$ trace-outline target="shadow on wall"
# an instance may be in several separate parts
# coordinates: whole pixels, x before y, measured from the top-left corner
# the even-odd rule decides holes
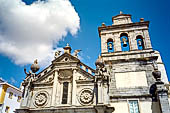
[[[152,109],[152,113],[161,113],[160,109],[159,102],[152,102],[151,109]]]

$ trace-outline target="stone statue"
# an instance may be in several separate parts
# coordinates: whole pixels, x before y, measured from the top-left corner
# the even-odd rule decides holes
[[[99,57],[95,63],[96,67],[96,75],[100,76],[102,80],[103,82],[103,80],[107,80],[108,77],[107,72],[107,71],[106,67],[105,67],[101,57],[100,55]]]
[[[53,58],[57,58],[61,53],[61,51],[56,51],[55,53],[55,57]]]
[[[30,89],[32,85],[31,85],[34,80],[36,76],[36,74],[35,74],[40,68],[38,64],[37,58],[35,61],[34,59],[34,64],[32,64],[30,69],[32,70],[29,70],[29,72],[26,71],[26,68],[24,68],[24,71],[27,76],[26,77],[25,82],[28,82],[28,86]]]
[[[82,50],[79,49],[74,51],[74,56],[77,57],[78,57],[78,53]]]

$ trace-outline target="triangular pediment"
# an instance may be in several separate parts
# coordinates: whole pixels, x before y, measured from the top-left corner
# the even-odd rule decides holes
[[[36,78],[35,83],[40,83],[38,84],[45,83],[53,83],[54,77],[54,70],[52,69],[52,65],[49,66],[43,70],[39,73],[37,74]]]
[[[62,54],[62,55],[58,57],[53,60],[51,65],[46,68],[39,73],[38,72],[37,77],[34,83],[42,84],[49,83],[53,83],[54,78],[54,74],[56,69],[59,70],[59,74],[61,74],[61,72],[67,72],[69,70],[73,71],[73,69],[76,69],[78,73],[78,75],[76,75],[77,80],[88,80],[86,81],[94,79],[94,75],[93,77],[92,72],[94,72],[94,70],[81,62],[80,61],[79,59],[74,56],[72,56],[72,55],[68,53],[66,53]],[[89,72],[86,70],[87,68],[89,71]],[[84,68],[80,67],[83,66]],[[63,73],[62,75],[64,75]]]
[[[52,61],[53,65],[55,63],[67,63],[76,62],[80,62],[80,60],[74,56],[72,56],[72,55],[68,53],[65,53],[60,56],[56,58]]]

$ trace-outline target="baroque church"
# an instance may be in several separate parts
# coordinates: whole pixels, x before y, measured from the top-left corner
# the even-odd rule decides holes
[[[94,70],[79,60],[78,55],[79,50],[76,50],[72,56],[71,52],[72,48],[68,44],[63,48],[65,53],[61,54],[59,50],[55,54],[55,58],[47,68],[38,73],[36,73],[39,69],[37,59],[31,66],[29,71],[25,70],[26,77],[22,84],[24,88],[23,97],[20,108],[15,111],[17,113],[170,113],[169,96],[170,96],[169,89],[169,84],[164,65],[159,52],[152,49],[151,41],[148,30],[149,28],[149,21],[145,21],[142,17],[139,22],[132,22],[130,14],[126,14],[120,13],[120,14],[112,17],[113,24],[108,26],[103,23],[98,29],[99,35],[101,39],[101,54],[95,62],[96,69]]]

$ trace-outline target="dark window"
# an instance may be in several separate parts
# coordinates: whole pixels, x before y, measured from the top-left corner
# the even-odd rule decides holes
[[[114,52],[114,47],[113,40],[112,39],[108,39],[107,42],[108,53],[109,52]]]
[[[128,35],[126,33],[122,33],[120,37],[121,43],[122,52],[123,51],[129,51],[130,49],[129,48],[129,44]]]
[[[68,82],[64,82],[63,85],[63,91],[62,100],[62,104],[67,104],[68,92]]]
[[[143,50],[144,48],[144,46],[143,37],[139,35],[139,36],[136,37],[137,42],[138,50]]]

